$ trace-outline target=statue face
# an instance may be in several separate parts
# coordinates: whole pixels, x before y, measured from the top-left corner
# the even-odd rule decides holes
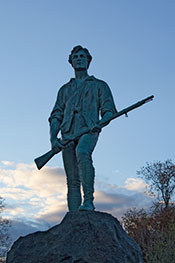
[[[86,53],[82,50],[81,50],[77,52],[72,54],[72,65],[75,70],[87,69],[88,67],[88,59]]]

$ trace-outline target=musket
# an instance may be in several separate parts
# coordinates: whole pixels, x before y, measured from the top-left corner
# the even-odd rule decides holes
[[[101,119],[98,124],[99,127],[102,128],[109,124],[110,121],[119,117],[125,114],[127,117],[127,113],[139,107],[148,102],[153,100],[154,96],[152,95],[126,108],[114,114],[106,120]],[[47,152],[34,160],[38,169],[40,170],[53,156],[63,150],[60,147],[60,151],[55,152],[53,149]],[[70,136],[64,139],[59,139],[59,142],[64,146],[65,146],[71,141],[91,131],[91,129],[87,128],[86,128],[79,133],[73,136]]]

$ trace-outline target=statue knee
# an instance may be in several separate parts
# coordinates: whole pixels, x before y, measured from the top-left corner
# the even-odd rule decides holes
[[[72,192],[72,191],[76,191],[76,189],[79,189],[80,191],[80,180],[79,176],[74,177],[76,176],[70,177],[68,175],[67,180],[67,182],[68,190]]]
[[[91,154],[85,149],[81,148],[77,148],[76,151],[76,155],[77,161],[78,163],[87,161],[91,160]]]

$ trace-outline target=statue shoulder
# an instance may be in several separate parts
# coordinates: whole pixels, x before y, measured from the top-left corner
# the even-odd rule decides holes
[[[105,87],[103,88],[108,87],[109,88],[108,84],[103,80],[97,78],[93,76],[94,80],[99,86],[100,87]]]
[[[64,84],[59,88],[58,93],[64,93],[64,92],[69,86],[71,82],[70,81]]]

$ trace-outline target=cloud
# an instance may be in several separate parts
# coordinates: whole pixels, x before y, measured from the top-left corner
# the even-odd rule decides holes
[[[1,161],[1,163],[5,166],[10,166],[8,167],[15,166],[15,163],[10,161]]]
[[[141,192],[146,189],[147,184],[141,179],[133,178],[128,178],[125,182],[125,188],[129,190],[136,191],[140,191],[138,192],[142,191]]]
[[[95,198],[96,209],[102,211],[110,213],[114,216],[118,218],[120,220],[124,213],[130,208],[136,207],[140,209],[144,207],[145,209],[150,207],[152,200],[152,199],[147,196],[143,193],[135,192],[127,192],[126,190],[124,194],[119,188],[118,192],[114,193],[104,192],[100,191],[96,191]]]
[[[41,230],[45,230],[49,229],[45,226],[45,228],[44,228],[40,225],[36,223],[35,225],[33,221],[18,219],[16,221],[15,218],[12,222],[11,228],[9,230],[11,238],[13,242],[19,238],[21,236],[26,236],[28,234],[38,231],[39,229]]]
[[[21,235],[39,230],[45,230],[61,221],[67,211],[67,205],[66,196],[67,192],[66,177],[63,169],[59,167],[46,167],[39,171],[35,168],[34,164],[17,163],[17,164],[6,161],[3,161],[3,166],[0,167],[1,194],[6,200],[6,204],[5,216],[12,220],[12,230],[13,239]],[[134,207],[141,208],[150,206],[152,199],[145,194],[144,191],[145,183],[140,179],[128,178],[123,186],[118,186],[114,184],[108,184],[104,182],[96,182],[95,187],[95,202],[96,210],[110,213],[119,219],[126,212],[128,208]]]
[[[63,169],[58,167],[46,167],[39,171],[38,171],[33,164],[28,164],[20,163],[15,165],[7,167],[0,167],[1,195],[6,199],[7,206],[6,212],[8,217],[13,219],[16,215],[20,216],[24,216],[25,213],[27,217],[35,219],[44,214],[49,213],[53,210],[55,212],[55,207],[59,207],[66,206],[66,181],[65,174]],[[9,163],[4,161],[5,163]]]

